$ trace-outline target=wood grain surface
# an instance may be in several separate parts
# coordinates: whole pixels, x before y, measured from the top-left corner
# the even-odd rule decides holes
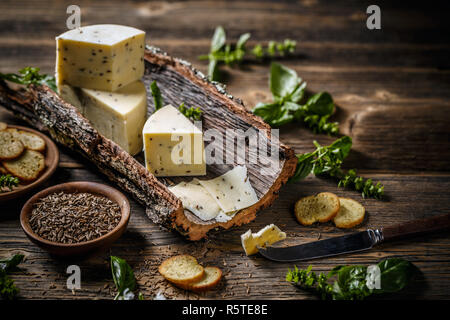
[[[23,252],[27,259],[12,276],[21,290],[20,297],[28,299],[111,299],[115,292],[108,262],[110,254],[125,258],[135,270],[140,290],[148,299],[160,291],[170,298],[183,299],[310,299],[314,297],[284,282],[285,273],[293,264],[273,263],[258,256],[246,257],[240,245],[240,235],[250,228],[255,231],[270,223],[275,223],[288,234],[287,244],[295,244],[332,237],[372,226],[383,226],[450,212],[450,104],[449,100],[450,80],[450,24],[446,16],[450,6],[443,2],[431,6],[401,5],[386,1],[377,1],[382,11],[382,30],[369,31],[366,27],[366,8],[371,3],[363,1],[160,1],[79,1],[82,11],[82,24],[114,23],[134,26],[147,31],[147,43],[160,47],[172,55],[188,60],[201,70],[206,71],[206,62],[196,60],[198,55],[208,52],[210,39],[216,25],[224,25],[229,39],[235,40],[242,32],[252,33],[250,44],[290,38],[299,41],[295,55],[281,62],[295,70],[306,81],[311,92],[326,91],[331,93],[337,105],[335,119],[341,123],[341,133],[352,136],[354,143],[345,167],[358,169],[362,175],[384,183],[387,196],[385,201],[362,199],[357,192],[338,188],[335,181],[311,176],[300,182],[283,187],[279,198],[251,224],[212,236],[204,241],[192,243],[151,223],[141,206],[130,199],[133,213],[127,231],[108,252],[101,252],[82,260],[63,260],[54,258],[31,243],[19,226],[20,209],[29,196],[2,205],[0,211],[0,257]],[[66,9],[70,1],[6,1],[0,1],[0,72],[15,72],[24,66],[37,66],[49,74],[54,71],[55,51],[54,37],[65,31]],[[372,264],[385,257],[402,257],[416,264],[422,272],[409,287],[400,294],[378,297],[387,298],[450,299],[450,237],[448,231],[385,244],[370,251],[299,263],[299,268],[312,264],[314,270],[326,271],[339,264]],[[304,228],[296,222],[292,209],[294,203],[300,197],[327,190],[359,201],[367,208],[364,223],[353,230],[341,230],[328,223]],[[224,279],[216,290],[201,294],[188,293],[165,282],[156,270],[161,260],[179,253],[191,253],[205,265],[216,265],[224,271]],[[242,99],[248,108],[271,98],[268,88],[269,64],[249,61],[240,68],[223,68],[229,93]],[[61,149],[61,161],[56,173],[42,188],[63,182],[86,180],[110,184],[87,161],[65,149]],[[281,129],[281,140],[299,153],[311,151],[313,140],[329,144],[334,138],[315,134],[298,125],[289,125]],[[72,292],[66,288],[66,268],[71,264],[80,265],[82,272],[82,289]],[[0,107],[0,121],[22,124],[4,109]]]

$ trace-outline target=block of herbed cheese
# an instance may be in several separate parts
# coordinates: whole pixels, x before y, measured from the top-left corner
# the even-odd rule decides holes
[[[112,140],[129,153],[134,155],[143,150],[142,137],[142,130],[147,117],[147,107],[146,90],[142,81],[136,81],[114,92],[110,92],[91,89],[79,88],[75,88],[65,85],[59,87],[61,97],[68,102],[75,105],[80,111],[102,135]]]
[[[153,113],[146,122],[143,131],[145,158],[146,168],[156,176],[183,176],[206,175],[206,168],[203,137],[202,131],[198,128],[176,108],[169,104]]]
[[[218,177],[211,180],[199,180],[199,182],[212,196],[217,202],[221,209],[226,213],[243,209],[244,208],[249,207],[258,202],[258,198],[248,178],[247,171],[247,167],[239,165],[226,173]]]
[[[257,254],[258,250],[257,246],[264,247],[268,245],[272,245],[273,243],[277,242],[286,238],[286,234],[279,229],[276,225],[270,224],[262,229],[256,233],[252,233],[250,229],[245,233],[241,235],[241,242],[245,252],[248,257],[248,255]]]
[[[76,87],[109,91],[115,91],[141,78],[144,72],[144,62],[145,32],[132,27],[108,24],[86,26],[68,31],[56,37],[57,50],[56,67],[57,84],[66,84]]]

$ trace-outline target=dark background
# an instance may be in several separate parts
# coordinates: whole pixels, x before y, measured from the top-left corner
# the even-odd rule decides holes
[[[450,38],[449,5],[444,2],[434,1],[419,5],[412,2],[374,1],[144,1],[76,1],[82,9],[82,25],[112,23],[134,26],[147,31],[147,43],[160,47],[172,55],[188,60],[201,70],[206,72],[206,63],[198,60],[197,56],[208,52],[210,40],[217,24],[225,27],[229,41],[236,41],[240,34],[247,32],[252,34],[249,45],[288,38],[298,41],[294,56],[281,61],[307,81],[310,92],[329,91],[338,107],[333,119],[340,122],[340,132],[354,138],[352,151],[344,166],[357,169],[360,174],[383,183],[387,194],[386,201],[362,199],[357,192],[337,188],[335,181],[309,177],[304,181],[283,187],[278,200],[249,225],[213,235],[206,241],[189,243],[176,234],[160,230],[146,218],[143,208],[132,201],[132,218],[127,232],[109,251],[81,261],[59,261],[29,242],[20,228],[18,216],[25,198],[2,205],[0,221],[0,257],[20,252],[28,257],[21,270],[13,276],[24,298],[110,298],[114,290],[107,260],[110,253],[124,258],[135,268],[141,290],[148,299],[160,290],[170,297],[195,299],[202,298],[220,299],[245,298],[291,299],[312,298],[307,294],[292,287],[284,281],[285,271],[293,264],[279,264],[267,261],[258,256],[248,257],[242,254],[239,235],[250,228],[255,232],[269,223],[274,223],[288,233],[288,243],[296,244],[343,234],[355,230],[339,230],[329,223],[304,228],[297,223],[292,212],[292,206],[299,197],[325,191],[359,200],[366,208],[366,218],[357,230],[450,212],[450,101]],[[48,73],[53,73],[55,57],[55,36],[65,31],[66,8],[72,1],[0,1],[0,50],[1,72],[15,72],[24,66],[36,66]],[[413,261],[423,273],[402,293],[389,298],[450,298],[450,238],[447,232],[381,246],[369,252],[311,261],[315,270],[326,271],[339,264],[372,264],[383,258],[397,256]],[[167,284],[155,270],[165,257],[179,253],[192,253],[203,263],[220,266],[226,275],[217,290],[200,295],[185,292]],[[249,62],[238,68],[223,68],[229,92],[242,99],[249,109],[260,101],[271,101],[268,85],[269,64]],[[61,162],[57,172],[46,186],[76,180],[106,181],[85,161],[61,148]],[[311,151],[314,138],[325,145],[335,138],[315,134],[296,124],[281,128],[281,140],[300,153]],[[74,262],[82,267],[82,289],[73,295],[65,286],[65,268]],[[366,29],[366,7],[371,4],[380,5],[382,15],[382,30]],[[0,107],[0,121],[19,123],[4,109]],[[300,263],[298,267],[306,267],[309,263]]]

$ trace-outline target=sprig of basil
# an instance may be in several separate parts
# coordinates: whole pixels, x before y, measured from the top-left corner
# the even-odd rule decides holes
[[[354,265],[344,266],[338,266],[334,268],[327,274],[321,273],[318,275],[312,271],[311,265],[306,269],[299,269],[295,266],[293,270],[289,270],[285,277],[287,281],[300,288],[314,293],[323,299],[344,300],[362,300],[373,294],[392,293],[402,290],[411,280],[417,270],[413,264],[406,260],[399,258],[391,258],[380,261],[377,265],[380,271],[380,275],[381,289],[372,289],[367,286],[367,266]],[[336,278],[333,282],[329,282],[332,278]]]
[[[157,83],[155,79],[151,84],[150,87],[154,102],[155,110],[156,111],[161,108],[163,107],[163,100],[160,89],[159,88],[157,85]]]
[[[329,122],[328,119],[332,114],[335,108],[331,95],[326,92],[320,92],[307,99],[304,104],[306,83],[299,77],[295,71],[280,64],[275,62],[271,64],[269,81],[269,85],[273,98],[273,102],[269,103],[258,103],[252,111],[273,127],[279,127],[295,120],[299,122],[303,123],[317,133],[324,132],[333,135],[338,133],[338,123],[334,122]]]
[[[57,88],[55,78],[49,75],[45,74],[39,74],[40,69],[33,67],[26,67],[20,70],[19,69],[19,74],[11,73],[6,74],[0,73],[0,79],[6,80],[12,82],[25,85],[35,84],[36,85],[47,85],[51,89],[56,92]]]
[[[125,260],[115,256],[111,256],[111,269],[114,282],[118,292],[114,299],[115,300],[133,300],[135,296],[133,292],[136,288],[136,282],[133,270],[132,269]]]

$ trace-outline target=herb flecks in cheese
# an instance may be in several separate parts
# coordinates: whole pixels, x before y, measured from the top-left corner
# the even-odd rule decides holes
[[[92,25],[67,31],[56,38],[57,47],[56,76],[58,85],[67,84],[73,86],[108,91],[115,91],[141,78],[144,72],[144,62],[145,32],[131,27],[116,25],[107,24],[103,25]]]
[[[245,252],[247,256],[255,254],[259,251],[257,247],[265,247],[286,238],[286,233],[282,232],[276,225],[270,224],[262,229],[256,233],[252,233],[250,229],[245,233],[241,235],[241,242]]]
[[[184,208],[190,211],[199,218],[204,221],[208,221],[213,219],[217,217],[221,212],[220,208],[211,196],[201,185],[194,181],[189,183],[183,182],[173,187],[169,187],[169,190],[177,196],[182,202]]]
[[[258,198],[249,180],[246,166],[236,166],[235,168],[220,176],[211,180],[204,181],[200,180],[199,182],[212,196],[225,213],[241,210],[242,209],[251,206],[257,202]]]
[[[145,124],[143,131],[144,145],[146,168],[156,176],[191,176],[206,175],[206,170],[203,137],[202,131],[199,129],[188,119],[173,106],[168,105],[159,109],[151,115]]]
[[[141,152],[143,147],[142,138],[142,129],[146,121],[147,109],[146,89],[142,81],[136,81],[114,92],[110,92],[91,89],[79,88],[75,88],[65,85],[59,87],[59,92],[63,99],[77,107],[80,111],[92,124],[101,134],[115,142],[126,151],[133,155]]]

